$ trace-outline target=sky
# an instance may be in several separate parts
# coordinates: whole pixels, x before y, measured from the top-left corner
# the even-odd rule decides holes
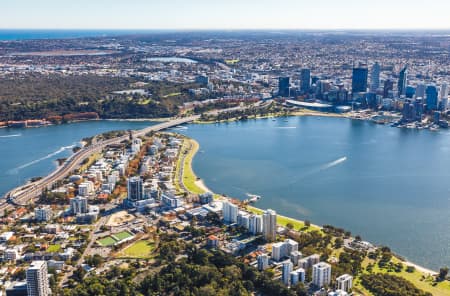
[[[325,29],[450,29],[450,0],[444,0],[291,0],[0,0],[0,29],[153,29]]]

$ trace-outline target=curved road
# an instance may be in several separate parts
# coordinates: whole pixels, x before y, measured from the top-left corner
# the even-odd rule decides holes
[[[66,162],[52,173],[39,181],[16,188],[10,191],[6,194],[4,199],[0,200],[0,215],[3,215],[5,210],[13,208],[15,206],[24,206],[30,203],[34,199],[38,197],[45,188],[49,188],[56,182],[63,179],[83,162],[86,158],[95,153],[100,151],[104,148],[109,145],[120,143],[121,141],[125,140],[130,136],[127,135],[99,142],[91,146],[82,149],[78,152],[70,157]],[[175,119],[140,130],[133,132],[133,136],[142,136],[150,132],[155,132],[200,119],[200,115],[195,115],[188,117]]]

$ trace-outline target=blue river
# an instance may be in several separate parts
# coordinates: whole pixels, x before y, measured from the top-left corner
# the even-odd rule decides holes
[[[390,246],[394,251],[412,261],[435,270],[443,266],[450,266],[450,130],[437,132],[410,130],[377,125],[369,122],[335,118],[307,117],[291,117],[287,119],[267,119],[209,125],[190,125],[184,133],[200,142],[200,151],[194,159],[193,168],[196,173],[212,191],[246,199],[246,192],[263,196],[257,206],[263,208],[272,208],[285,215],[310,221],[319,225],[329,224],[344,228],[372,242]]]
[[[246,198],[246,192],[263,196],[257,206],[263,208],[273,208],[279,213],[301,219],[307,219],[316,224],[329,224],[344,228],[374,243],[390,246],[394,251],[412,261],[429,268],[437,269],[442,266],[450,266],[450,130],[435,132],[400,129],[347,119],[316,117],[290,117],[217,124],[189,124],[185,130],[173,129],[196,139],[201,147],[193,162],[194,171],[213,191],[239,198]],[[73,145],[78,145],[81,138],[112,130],[138,129],[154,123],[147,122],[106,121],[93,121],[29,129],[0,129],[0,195],[32,177],[46,175],[56,168],[56,158],[70,156]]]

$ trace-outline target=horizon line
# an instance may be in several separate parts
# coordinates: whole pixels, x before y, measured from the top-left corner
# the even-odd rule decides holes
[[[44,27],[36,28],[4,28],[0,27],[0,30],[53,30],[57,31],[70,30],[103,30],[126,31],[269,31],[273,30],[288,31],[428,31],[432,30],[443,31],[449,30],[450,32],[450,27],[444,28],[426,28],[422,27],[412,28],[347,28],[79,28],[75,27],[59,28]]]

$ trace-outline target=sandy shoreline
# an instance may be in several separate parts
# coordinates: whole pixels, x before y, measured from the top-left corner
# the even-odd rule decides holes
[[[435,275],[439,273],[437,272],[419,265],[414,263],[407,260],[400,259],[404,264],[408,266],[412,266],[418,271],[424,273],[428,275]],[[198,178],[198,177],[195,173],[192,167],[192,162],[188,164],[191,166],[191,170],[193,173],[197,178],[196,182],[195,180],[195,185],[205,191],[208,192],[214,193],[213,191],[209,189],[202,179]],[[288,219],[296,221],[300,223],[304,223],[304,221],[290,217],[285,216],[278,214],[276,215],[280,217],[281,218]],[[196,142],[198,146],[198,148],[195,152],[192,157],[192,161],[199,150],[200,146],[198,142]],[[310,223],[312,227],[316,227],[322,229],[322,226]],[[253,208],[261,211],[265,211],[264,210],[254,206],[250,206]],[[301,115],[304,116],[316,116],[315,114],[313,115]],[[194,141],[196,140],[192,139],[190,139]],[[231,197],[227,197],[225,198],[229,198]]]

